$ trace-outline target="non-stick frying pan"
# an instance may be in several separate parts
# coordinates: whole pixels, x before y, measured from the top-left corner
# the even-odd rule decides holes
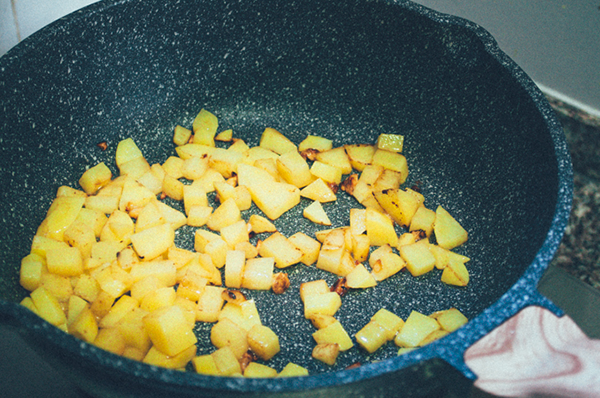
[[[416,396],[445,389],[459,397],[474,376],[464,364],[463,353],[469,346],[527,305],[539,305],[561,312],[537,292],[536,285],[559,245],[570,211],[572,169],[562,130],[541,93],[527,76],[499,48],[487,32],[472,22],[440,14],[406,1],[279,1],[275,0],[205,1],[112,0],[100,2],[59,20],[28,39],[0,59],[0,123],[1,217],[0,320],[14,324],[50,363],[62,369],[84,389],[100,396],[177,396],[302,395],[327,396],[334,391],[345,396]],[[335,144],[372,143],[380,133],[403,133],[410,174],[406,186],[418,186],[431,209],[440,204],[450,211],[470,233],[470,241],[458,250],[469,257],[470,284],[465,288],[454,288],[441,283],[438,271],[416,278],[403,272],[372,290],[348,293],[337,316],[352,336],[380,308],[386,308],[406,319],[411,309],[426,313],[457,306],[471,322],[443,339],[397,358],[393,345],[370,357],[355,349],[341,356],[332,370],[310,359],[312,326],[302,317],[297,288],[301,282],[322,277],[332,282],[335,278],[303,265],[289,270],[292,287],[284,296],[253,292],[263,323],[273,328],[281,339],[282,351],[270,364],[279,368],[291,360],[309,368],[311,376],[303,378],[256,380],[212,377],[156,368],[112,355],[63,333],[16,304],[28,293],[18,284],[19,260],[29,252],[32,237],[60,184],[74,186],[85,169],[103,160],[116,171],[112,160],[117,141],[132,136],[150,162],[161,162],[174,153],[171,137],[175,124],[189,125],[202,107],[218,115],[221,129],[232,128],[235,135],[255,145],[264,127],[274,127],[298,143],[309,133],[331,138]],[[310,234],[317,230],[300,216],[303,203],[276,222],[286,236],[300,230]],[[336,227],[345,224],[354,199],[341,195],[340,201],[325,207]],[[193,229],[183,228],[177,237],[177,244],[191,249]],[[206,336],[210,325],[197,327],[199,336]],[[209,344],[200,343],[198,352],[210,352]],[[105,152],[96,145],[104,140],[109,144]],[[358,361],[364,366],[345,369]]]

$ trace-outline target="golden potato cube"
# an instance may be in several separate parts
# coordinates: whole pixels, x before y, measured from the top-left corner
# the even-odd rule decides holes
[[[408,227],[414,215],[423,202],[422,197],[420,197],[406,190],[398,189],[389,189],[379,192],[375,192],[375,198],[384,211],[391,216],[394,221],[399,225],[404,227]]]
[[[268,149],[280,155],[290,151],[297,151],[296,145],[281,133],[273,128],[266,128],[263,132],[260,139],[259,146],[263,148]]]
[[[317,258],[316,267],[322,270],[341,276],[346,276],[342,274],[341,266],[343,259],[344,255],[349,253],[343,248],[331,249],[327,249],[322,247]]]
[[[362,171],[366,166],[372,163],[373,157],[376,150],[376,147],[372,145],[362,144],[355,144],[353,145],[345,145],[344,148],[347,154],[351,164],[354,169],[358,171]]]
[[[144,156],[141,151],[135,142],[132,138],[128,138],[122,140],[118,143],[115,155],[116,164],[119,168],[123,164],[135,159],[142,157]]]
[[[183,200],[184,190],[185,185],[177,179],[167,174],[163,180],[162,191],[165,195],[173,199],[174,200],[181,201]]]
[[[218,349],[211,354],[213,358],[220,375],[225,376],[234,376],[241,375],[242,371],[241,366],[234,352],[230,346],[225,346]]]
[[[20,283],[27,291],[32,291],[38,288],[40,284],[42,276],[43,271],[45,266],[45,262],[43,257],[39,255],[34,253],[30,253],[21,260],[20,275]]]
[[[76,247],[80,250],[82,258],[90,257],[92,244],[96,242],[96,238],[95,233],[91,226],[76,219],[64,232],[63,238],[71,247]]]
[[[371,320],[376,322],[380,325],[386,329],[387,340],[393,340],[398,331],[401,329],[405,322],[400,317],[393,313],[388,310],[382,308],[374,314]]]
[[[344,147],[339,147],[325,151],[321,151],[316,154],[316,160],[318,161],[340,169],[342,174],[350,174],[352,171],[352,166],[349,159]]]
[[[402,154],[395,152],[390,151],[383,149],[377,149],[373,155],[372,164],[375,165],[379,165],[387,169],[395,171],[400,172],[402,176],[401,183],[404,183],[408,175],[408,167],[406,159]]]
[[[93,312],[86,306],[80,311],[78,315],[73,321],[68,324],[68,332],[72,335],[76,337],[89,343],[94,342],[97,336],[99,331],[97,323],[96,318]]]
[[[402,327],[394,339],[395,345],[402,347],[415,347],[420,346],[422,342],[428,335],[436,330],[440,329],[440,326],[436,320],[428,316],[422,314],[416,311],[412,311]]]
[[[155,258],[166,252],[174,243],[175,232],[170,224],[162,224],[131,235],[131,241],[135,250],[139,257],[147,261]]]
[[[207,355],[202,355],[194,357],[191,361],[195,371],[199,374],[212,375],[220,375],[219,369],[218,369],[213,356],[209,354],[205,354]]]
[[[436,214],[434,210],[429,209],[424,206],[420,206],[417,210],[413,216],[411,220],[409,231],[424,231],[427,237],[431,236],[433,230],[433,226],[436,218]]]
[[[214,231],[219,231],[223,228],[227,226],[231,225],[241,220],[241,213],[235,202],[234,198],[229,198],[218,207],[214,211],[209,218],[207,222],[207,227]]]
[[[333,323],[338,322],[333,316],[329,315],[318,314],[315,314],[311,315],[310,320],[313,326],[318,329],[322,329],[328,326]]]
[[[209,167],[209,161],[207,158],[195,157],[190,157],[192,158],[185,159],[181,167],[182,177],[189,180],[196,180],[200,178],[205,174]]]
[[[93,230],[94,234],[97,238],[100,236],[101,231],[108,219],[105,213],[93,209],[87,208],[87,204],[84,204],[85,207],[80,210],[75,221],[79,224],[86,225]],[[108,214],[112,213],[112,211],[109,211]],[[117,209],[115,208],[113,211]]]
[[[163,174],[162,178],[158,177],[156,173],[152,171],[152,167],[136,180],[143,186],[154,194],[157,195],[162,192],[164,176]],[[162,168],[158,163],[154,165],[155,166]]]
[[[185,213],[189,216],[190,209],[194,206],[202,206],[206,207],[209,205],[207,195],[205,191],[200,186],[193,184],[189,185],[183,185],[183,197]]]
[[[232,141],[233,137],[233,133],[232,129],[228,129],[219,133],[215,136],[215,140],[217,141],[228,142]],[[242,140],[238,140],[238,141],[242,141],[243,142]]]
[[[435,268],[442,269],[446,268],[451,258],[455,261],[465,263],[471,260],[467,257],[443,248],[435,244],[430,244],[429,248],[436,260]]]
[[[336,343],[324,343],[322,344],[317,344],[313,349],[312,353],[312,357],[328,365],[333,366],[336,361],[340,351],[339,345]]]
[[[456,330],[468,322],[467,317],[462,314],[458,309],[454,308],[449,308],[451,309],[435,312],[429,316],[437,320],[440,325],[445,331],[452,332]]]
[[[32,299],[28,296],[26,296],[19,304],[24,307],[28,309],[37,315],[38,313],[37,309],[34,304]]]
[[[442,273],[441,281],[447,284],[457,286],[466,286],[469,281],[469,273],[464,263],[454,258],[449,260],[448,265],[444,269]]]
[[[37,310],[38,315],[48,322],[56,326],[66,323],[66,316],[57,298],[50,293],[50,291],[43,286],[40,286],[29,294]]]
[[[115,302],[109,311],[100,321],[99,326],[102,328],[109,328],[115,326],[124,317],[138,307],[138,301],[130,296],[123,295]]]
[[[301,153],[307,150],[312,149],[321,152],[329,150],[332,148],[332,140],[319,136],[311,135],[309,134],[298,146],[298,151]]]
[[[215,240],[222,239],[219,234],[209,231],[202,229],[197,229],[195,233],[195,237],[194,248],[197,252],[204,252],[206,245],[210,242]]]
[[[355,289],[361,289],[373,287],[377,286],[377,282],[373,275],[367,270],[365,266],[361,263],[356,266],[346,277],[346,282],[348,287]]]
[[[371,265],[373,275],[376,281],[380,282],[396,274],[406,266],[406,262],[398,255],[392,252],[381,254],[381,256]]]
[[[381,325],[375,321],[370,321],[361,329],[355,334],[356,341],[361,347],[369,353],[372,353],[376,351],[381,347],[389,340],[387,337],[388,331]]]
[[[257,234],[267,232],[276,232],[277,230],[275,226],[272,222],[265,218],[259,215],[254,214],[249,217],[248,222],[251,231]]]
[[[83,197],[83,198],[87,197],[87,194],[83,191],[63,185],[64,186],[60,186],[57,190],[56,197],[67,196],[76,196]]]
[[[354,346],[352,340],[342,325],[339,321],[337,321],[323,328],[316,331],[312,335],[317,344],[338,344],[340,351],[346,351]]]
[[[302,251],[295,247],[285,236],[278,232],[275,232],[259,244],[258,251],[260,256],[265,257],[273,257],[275,264],[278,268],[285,268],[298,263],[301,259],[303,255]]]
[[[370,240],[366,234],[359,235],[352,235],[353,240],[353,244],[352,255],[356,262],[363,262],[367,260],[369,256],[370,248]]]
[[[155,347],[152,347],[145,356],[142,361],[148,364],[171,369],[184,369],[187,364],[196,356],[197,346],[192,345],[175,355],[168,355],[162,352]]]
[[[71,278],[43,271],[40,282],[40,287],[46,288],[48,292],[59,300],[59,302],[66,302],[73,293],[73,286],[71,282]]]
[[[419,276],[431,271],[434,267],[436,262],[435,258],[429,249],[429,242],[426,240],[422,240],[413,244],[401,246],[399,251],[402,258],[406,263],[406,267],[413,276]]]
[[[105,214],[109,214],[118,209],[119,202],[120,196],[109,196],[97,195],[95,196],[88,196],[85,200],[85,208]]]
[[[88,308],[89,310],[88,302],[82,298],[75,295],[69,297],[66,311],[67,319],[67,325],[71,325],[74,321],[84,309]]]
[[[167,222],[162,211],[157,204],[155,200],[151,201],[142,208],[137,215],[137,219],[135,225],[135,232],[140,232],[146,229],[160,225],[164,224]]]
[[[194,119],[192,129],[194,133],[193,142],[195,144],[205,145],[213,147],[215,146],[214,138],[218,127],[218,118],[214,114],[202,108],[201,110]]]
[[[310,237],[302,232],[298,232],[286,239],[289,241],[289,242],[302,252],[302,256],[299,261],[308,266],[309,265],[313,264],[317,261],[321,244],[316,240]]]
[[[152,345],[150,338],[144,326],[143,319],[149,313],[138,307],[124,316],[116,326],[119,330],[125,341],[127,346],[133,347],[139,350],[143,354],[142,358],[146,354]]]
[[[377,148],[395,152],[402,152],[403,149],[404,137],[403,135],[395,134],[379,134],[376,144]]]
[[[142,208],[155,198],[155,194],[147,188],[131,178],[127,177],[124,183],[122,192],[119,203],[119,210],[129,213],[132,217],[137,218],[137,215]]]
[[[120,176],[127,176],[137,180],[145,174],[150,171],[151,167],[150,165],[144,157],[139,157],[128,161],[124,163],[119,166]]]
[[[440,247],[450,250],[465,243],[468,239],[468,234],[467,232],[450,213],[441,206],[438,206],[436,210],[436,216],[434,224],[434,232],[437,243]]]
[[[229,245],[221,238],[219,238],[211,241],[207,243],[204,249],[204,252],[209,255],[211,259],[214,266],[218,268],[222,268],[225,264],[226,260],[226,254],[229,249]]]
[[[208,322],[210,323],[217,322],[218,318],[224,303],[222,295],[225,290],[224,288],[215,286],[206,286],[198,299],[198,304],[196,314],[196,320],[202,322]]]
[[[264,180],[265,181],[255,180],[251,180],[244,184],[242,184],[242,178],[247,176],[246,170],[253,166],[243,165],[239,165],[238,169],[240,180],[240,185],[246,186],[250,192],[253,201],[257,206],[266,216],[272,220],[276,219],[284,213],[295,206],[300,202],[300,191],[296,186],[286,183]]]
[[[206,274],[202,268],[194,265],[194,266],[185,267],[185,271],[182,277],[178,277],[179,284],[177,290],[177,298],[184,298],[196,303],[208,283],[208,278],[205,278]]]
[[[291,362],[289,362],[279,373],[276,377],[291,377],[308,376],[309,374],[308,370],[305,368],[301,366]]]
[[[277,170],[280,176],[288,183],[294,185],[299,188],[303,188],[313,182],[314,178],[310,171],[309,166],[305,159],[296,151],[289,151],[279,156],[279,157],[276,161]]]
[[[187,220],[185,214],[164,203],[160,201],[156,201],[155,203],[157,207],[161,210],[165,219],[167,223],[171,224],[171,227],[175,230],[182,226],[186,224]]]
[[[188,159],[192,157],[205,157],[211,154],[215,147],[211,146],[194,143],[189,143],[176,147],[175,149],[178,157],[184,160]]]
[[[266,365],[260,364],[256,362],[250,362],[244,370],[243,375],[247,378],[269,378],[277,376],[277,370],[273,368]]]
[[[310,173],[316,178],[320,178],[327,183],[340,184],[342,180],[342,171],[340,168],[321,162],[317,160],[313,162],[312,166],[310,168]]]
[[[371,208],[367,208],[365,217],[366,233],[372,246],[381,246],[386,244],[395,245],[398,239],[391,219],[385,215]]]
[[[85,171],[82,175],[78,182],[86,194],[90,195],[95,194],[99,189],[107,184],[111,181],[112,177],[112,173],[108,167],[102,162]]]
[[[387,169],[384,169],[375,182],[372,187],[373,192],[383,191],[389,189],[398,189],[403,181],[402,174],[399,172]]]
[[[337,197],[330,186],[324,182],[321,178],[317,178],[312,182],[304,187],[300,192],[300,196],[316,201],[323,203],[328,202],[333,202],[337,200]]]
[[[350,230],[353,235],[358,236],[366,232],[366,209],[358,209],[354,208],[350,210]]]
[[[232,288],[239,288],[242,286],[242,282],[244,274],[245,260],[245,253],[241,251],[232,250],[228,250],[226,255],[225,272],[225,286]]]
[[[98,272],[93,275],[100,287],[100,289],[108,293],[114,297],[119,297],[128,291],[133,283],[133,281],[129,273],[120,268],[115,262],[113,264],[105,268],[98,270]]]
[[[143,318],[144,325],[153,344],[162,352],[170,356],[177,355],[197,342],[197,339],[182,309],[178,306],[171,306],[156,310]]]
[[[108,313],[114,302],[116,297],[112,295],[105,291],[101,290],[98,294],[97,298],[91,303],[90,308],[94,315],[99,319],[103,317]]]
[[[242,328],[229,318],[221,318],[211,329],[210,337],[213,345],[218,348],[222,348],[226,346],[230,347],[236,358],[240,359],[248,351],[249,347],[247,339],[247,331]]]
[[[262,325],[255,325],[248,331],[247,338],[250,349],[260,358],[267,361],[277,354],[280,350],[279,338],[269,327]]]
[[[111,352],[118,355],[122,355],[125,349],[126,345],[125,341],[119,330],[116,328],[102,328],[98,330],[98,333],[92,344],[107,351]]]
[[[257,159],[254,163],[250,165],[255,167],[260,170],[266,172],[266,174],[270,176],[273,181],[280,182],[285,182],[284,178],[280,174],[277,167],[278,154],[276,158],[271,158]],[[248,165],[249,163],[244,162]],[[259,148],[258,146],[254,148]]]
[[[245,155],[236,151],[229,151],[223,148],[215,148],[211,155],[209,159],[209,165],[212,169],[217,171],[225,178],[229,178],[237,173],[237,165],[241,162]]]
[[[229,246],[231,248],[235,247],[236,244],[242,242],[249,242],[249,237],[248,228],[246,223],[244,220],[240,220],[230,225],[222,228],[221,228],[220,232],[221,236]]]
[[[173,286],[169,286],[167,287],[161,287],[150,293],[144,296],[140,303],[140,308],[145,311],[150,312],[169,307],[173,306],[177,297],[177,294]]]
[[[332,225],[330,220],[319,201],[313,201],[310,205],[304,208],[303,212],[303,216],[313,222],[320,225],[328,226]]]
[[[305,282],[300,285],[300,296],[303,303],[307,297],[313,295],[317,295],[331,292],[327,283],[324,279],[314,280],[316,281]]]
[[[192,133],[192,131],[186,128],[179,125],[176,125],[176,126],[174,130],[173,141],[175,145],[179,146],[184,145],[188,143],[191,137]]]
[[[274,267],[274,259],[270,257],[257,257],[246,261],[242,283],[242,287],[244,288],[256,290],[271,290]]]
[[[67,248],[51,249],[46,252],[46,265],[49,272],[62,276],[77,276],[83,274],[83,262],[80,250],[76,247],[69,247]]]
[[[328,292],[321,294],[312,294],[304,297],[304,314],[305,318],[310,319],[315,314],[329,315],[333,316],[341,306],[342,302],[340,296],[334,292]]]
[[[56,240],[63,240],[64,236],[64,232],[76,219],[86,200],[84,197],[76,196],[62,196],[54,199],[48,211],[45,219],[38,230],[37,234],[43,235]]]
[[[185,159],[174,156],[169,156],[165,162],[161,165],[162,169],[165,173],[165,177],[169,176],[172,178],[177,180],[183,177],[183,173],[182,171]],[[164,181],[164,176],[163,179]]]

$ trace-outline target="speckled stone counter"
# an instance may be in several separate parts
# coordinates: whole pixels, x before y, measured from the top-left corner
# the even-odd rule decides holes
[[[563,127],[571,151],[574,170],[574,194],[572,214],[562,243],[553,264],[594,288],[600,293],[600,120],[575,109],[570,108],[559,101],[549,98]]]

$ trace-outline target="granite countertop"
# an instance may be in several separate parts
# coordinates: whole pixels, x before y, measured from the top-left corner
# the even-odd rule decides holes
[[[552,264],[597,290],[600,295],[600,136],[600,118],[594,117],[570,107],[555,99],[548,98],[558,117],[563,127],[572,157],[574,172],[574,189],[573,208],[566,232],[558,252]]]

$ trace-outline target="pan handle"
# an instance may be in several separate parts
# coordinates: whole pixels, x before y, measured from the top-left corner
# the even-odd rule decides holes
[[[600,340],[590,339],[575,323],[568,315],[557,316],[551,311],[539,305],[533,305],[526,307],[466,350],[464,356],[465,363],[477,376],[475,386],[484,391],[501,397],[524,397],[539,396],[592,398],[600,396],[600,378],[597,373],[600,368]]]

